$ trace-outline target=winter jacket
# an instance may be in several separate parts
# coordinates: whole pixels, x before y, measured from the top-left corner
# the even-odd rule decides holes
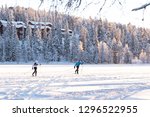
[[[79,65],[83,64],[83,63],[79,61],[77,62],[76,62],[74,67],[81,66]]]
[[[32,67],[32,69],[35,68],[37,68],[38,65],[39,64],[35,62]]]

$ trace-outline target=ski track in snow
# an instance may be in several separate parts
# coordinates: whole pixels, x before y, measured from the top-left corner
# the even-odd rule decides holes
[[[41,100],[106,100],[108,99],[112,100],[145,99],[150,99],[150,65],[82,65],[80,68],[80,74],[74,74],[73,65],[43,65],[38,67],[38,77],[32,77],[31,74],[32,74],[31,65],[0,65],[0,100],[36,100],[40,99]],[[147,96],[148,98],[143,97]]]

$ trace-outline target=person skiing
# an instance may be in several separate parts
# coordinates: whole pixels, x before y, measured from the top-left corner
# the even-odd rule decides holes
[[[79,66],[84,63],[80,61],[77,61],[74,66],[75,72],[75,74],[79,74]],[[76,68],[76,69],[75,70],[75,68]]]
[[[35,61],[32,67],[33,71],[34,70],[32,74],[32,76],[37,76],[37,71],[38,61]]]

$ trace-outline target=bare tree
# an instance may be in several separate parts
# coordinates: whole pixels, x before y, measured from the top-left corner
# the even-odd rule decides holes
[[[65,6],[67,9],[71,8],[76,9],[80,7],[83,2],[85,2],[86,3],[84,8],[83,9],[83,10],[87,8],[89,5],[93,4],[98,5],[96,4],[100,4],[99,13],[101,11],[108,1],[110,4],[110,6],[114,5],[116,2],[121,5],[122,5],[122,4],[121,0],[112,0],[110,1],[106,0],[100,1],[102,0],[96,1],[98,0],[94,1],[96,0],[88,1],[88,2],[85,0],[86,1],[82,0],[49,0],[49,2],[58,2],[58,1],[65,4]],[[45,0],[39,0],[41,1],[39,7],[40,7]]]
[[[147,3],[139,7],[132,9],[132,11],[137,11],[142,9],[146,9],[150,4],[150,3]]]
[[[49,2],[54,2],[58,3],[59,2],[63,3],[66,9],[69,9],[70,12],[70,9],[76,9],[80,7],[82,5],[80,4],[85,4],[85,6],[82,6],[84,11],[89,6],[94,4],[95,5],[99,5],[99,9],[98,12],[101,12],[103,8],[109,4],[111,5],[109,5],[110,7],[114,5],[114,4],[118,4],[122,6],[124,4],[123,1],[123,0],[93,0],[89,1],[85,0],[49,0]],[[144,21],[144,16],[145,10],[150,4],[150,2],[146,3],[136,8],[133,8],[132,11],[144,10],[143,11],[142,21]],[[39,6],[40,7],[45,0],[40,0],[41,2]],[[57,6],[57,7],[60,5],[56,4],[55,7]],[[124,0],[125,1],[127,0]]]
[[[74,6],[74,4],[77,9],[81,4],[82,2],[82,0],[66,0],[65,4],[66,3],[65,7],[66,6],[68,8],[70,8]],[[57,1],[56,2],[58,1],[63,3],[65,1],[63,0],[48,0],[53,2]],[[39,7],[41,6],[44,1],[45,0],[39,0],[41,1]]]
[[[143,11],[143,16],[142,21],[144,21],[144,13],[146,9],[150,4],[150,2],[148,3],[146,3],[142,5],[139,7],[132,9],[132,11],[144,10]]]

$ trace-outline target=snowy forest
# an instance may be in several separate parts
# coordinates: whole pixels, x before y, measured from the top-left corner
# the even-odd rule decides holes
[[[37,60],[41,62],[64,61],[73,62],[79,60],[81,60],[86,63],[92,63],[99,64],[97,63],[108,64],[120,64],[143,63],[150,63],[150,29],[143,28],[141,27],[137,27],[129,23],[130,24],[125,25],[117,23],[107,21],[107,19],[104,20],[100,19],[92,19],[90,16],[87,20],[76,16],[72,16],[54,11],[37,11],[31,8],[16,7],[12,7],[2,6],[0,9],[0,62],[29,62]]]

